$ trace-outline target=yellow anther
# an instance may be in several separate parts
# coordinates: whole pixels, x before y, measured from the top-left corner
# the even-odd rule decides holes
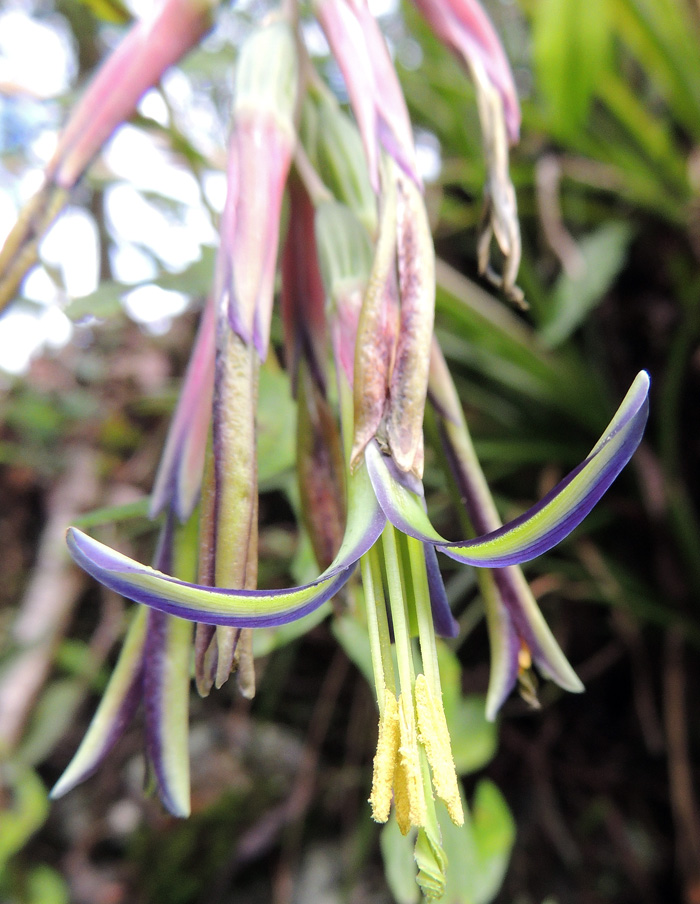
[[[457,825],[463,825],[464,817],[456,771],[452,754],[450,738],[441,699],[436,699],[431,692],[425,676],[421,674],[416,678],[415,693],[419,740],[425,750],[432,773],[433,784],[437,795],[445,804],[451,819]]]
[[[397,766],[399,747],[399,727],[398,704],[394,693],[385,688],[384,697],[384,711],[380,719],[378,744],[373,766],[373,778],[371,795],[369,799],[372,809],[373,820],[382,823],[387,821],[389,816],[392,796],[392,787]]]
[[[518,652],[518,666],[520,674],[530,669],[532,665],[532,660],[531,653],[528,647],[521,643],[521,646]]]
[[[399,698],[399,719],[400,737],[399,756],[394,780],[396,792],[397,821],[403,834],[407,834],[409,827],[424,827],[427,819],[427,813],[420,764],[420,759],[413,707],[413,702],[410,694],[402,693]],[[402,814],[407,813],[407,817]]]

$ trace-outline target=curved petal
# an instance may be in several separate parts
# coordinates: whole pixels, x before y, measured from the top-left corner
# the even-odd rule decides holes
[[[380,505],[389,521],[398,529],[421,540],[435,544],[446,554],[460,562],[483,567],[499,567],[525,562],[547,551],[567,536],[589,513],[625,466],[641,441],[648,414],[649,375],[642,370],[638,375],[605,432],[587,458],[538,503],[522,515],[500,528],[473,540],[453,543],[440,536],[432,526],[423,508],[422,498],[387,457],[382,455],[376,443],[372,443],[366,448],[365,458],[369,475]]]
[[[205,306],[181,393],[170,427],[154,483],[148,515],[154,519],[170,505],[175,511],[181,523],[186,521],[192,513],[199,497],[210,421],[214,379],[215,339],[215,309],[211,298]]]
[[[192,624],[181,619],[152,610],[148,613],[148,624],[144,668],[143,690],[145,713],[146,745],[149,759],[152,765],[161,801],[171,814],[184,818],[190,815],[190,790],[188,732],[188,717]]]
[[[113,550],[74,528],[67,530],[67,542],[71,555],[82,568],[110,589],[132,600],[191,621],[240,627],[256,627],[280,625],[295,620],[312,611],[333,596],[348,579],[356,562],[377,541],[387,520],[377,502],[365,467],[361,465],[348,481],[349,513],[343,543],[333,563],[313,582],[296,588],[275,590],[237,590],[206,587],[182,581],[143,565]]]
[[[97,710],[75,755],[49,794],[54,799],[62,796],[94,773],[111,750],[135,712],[141,697],[148,614],[147,610],[138,610],[135,615],[126,636],[117,664]]]
[[[524,642],[541,674],[567,691],[580,693],[584,688],[548,626],[521,570],[515,567],[505,567],[501,569],[479,569],[478,580],[484,602],[491,649],[491,668],[486,703],[486,718],[492,722],[504,701],[516,685],[519,672],[519,653]]]
[[[457,637],[459,632],[459,625],[452,613],[447,596],[439,566],[435,548],[432,544],[424,543],[425,561],[433,621],[436,633],[442,637]]]

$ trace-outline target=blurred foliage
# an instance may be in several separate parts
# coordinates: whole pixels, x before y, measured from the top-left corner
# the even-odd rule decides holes
[[[442,825],[451,865],[447,904],[551,900],[629,904],[697,900],[700,827],[696,805],[698,728],[684,708],[700,691],[700,575],[698,375],[700,326],[700,27],[698,5],[686,0],[523,0],[489,5],[513,63],[523,97],[522,142],[511,154],[523,230],[524,256],[520,277],[531,311],[522,318],[472,282],[484,171],[473,91],[465,74],[430,34],[413,7],[387,21],[414,122],[440,142],[441,174],[427,189],[439,251],[437,324],[486,470],[504,514],[515,515],[586,454],[636,370],[646,366],[652,374],[652,417],[643,449],[601,506],[566,544],[531,565],[528,576],[589,690],[585,697],[566,700],[551,686],[542,687],[543,713],[531,716],[517,700],[509,702],[499,728],[483,721],[487,642],[473,582],[445,568],[461,635],[444,655],[446,702],[458,768],[466,779],[471,818],[463,829]],[[105,593],[81,585],[69,622],[74,641],[59,638],[32,720],[1,766],[0,899],[13,902],[112,901],[287,901],[290,874],[311,902],[322,899],[324,886],[312,855],[320,849],[337,865],[326,900],[415,902],[411,848],[392,823],[380,832],[368,822],[366,803],[376,722],[368,688],[338,665],[325,608],[296,625],[257,633],[261,693],[252,709],[228,691],[193,704],[194,819],[183,825],[164,818],[153,801],[140,808],[139,732],[129,733],[113,756],[112,768],[49,809],[46,791],[68,760],[85,727],[124,622]],[[135,287],[113,279],[103,253],[102,282],[89,297],[65,298],[64,309],[76,326],[72,345],[35,362],[26,378],[6,379],[0,407],[1,622],[8,636],[0,657],[0,680],[18,649],[9,629],[28,586],[55,484],[79,446],[95,450],[100,504],[73,522],[143,552],[152,538],[145,501],[191,338],[193,318],[188,314],[163,336],[147,336],[126,317],[122,298]],[[292,478],[294,412],[285,375],[272,361],[260,380],[261,576],[270,585],[308,574],[313,565]],[[195,100],[206,96],[225,128],[233,45],[225,29],[183,65]],[[201,185],[223,162],[178,110],[165,126],[141,116],[135,125],[172,149]],[[96,59],[100,33],[124,15],[120,3],[90,0],[76,17],[75,4],[56,4],[72,23],[81,61]],[[196,305],[209,289],[213,251],[203,244],[200,260],[174,274],[150,251],[157,273],[142,282],[182,292]],[[427,449],[429,507],[446,535],[456,516],[450,488],[435,467],[435,442]],[[94,203],[117,178],[97,165],[78,198],[92,207],[105,249],[121,241]],[[332,621],[332,633],[359,672],[368,673],[367,637],[343,614]],[[250,16],[225,13],[229,35],[245,30]],[[16,173],[36,164],[15,151],[4,162]],[[356,586],[337,605],[353,608]],[[386,868],[387,892],[378,855],[378,838]],[[181,206],[171,204],[170,218],[184,218]]]

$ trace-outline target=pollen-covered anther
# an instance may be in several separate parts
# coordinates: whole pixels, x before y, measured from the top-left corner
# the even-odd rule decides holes
[[[412,827],[425,827],[427,819],[427,809],[421,772],[420,759],[413,706],[413,701],[410,695],[402,693],[398,702],[400,742],[394,777],[394,788],[396,819],[402,834],[406,835]]]
[[[518,674],[517,678],[518,686],[518,691],[522,699],[531,707],[535,709],[540,709],[541,705],[537,695],[538,685],[536,676],[532,668],[532,658],[530,650],[522,641],[518,655]]]
[[[438,797],[445,803],[450,817],[454,824],[461,826],[464,822],[464,816],[455,766],[452,754],[449,732],[441,700],[436,698],[431,692],[425,676],[421,674],[416,678],[415,693],[418,728],[418,737],[425,750],[432,772],[433,786]]]
[[[398,702],[393,692],[386,690],[385,695],[384,710],[380,717],[377,751],[374,759],[372,789],[369,801],[371,805],[373,818],[376,822],[385,823],[389,818],[392,796],[392,790],[399,749],[399,727]]]

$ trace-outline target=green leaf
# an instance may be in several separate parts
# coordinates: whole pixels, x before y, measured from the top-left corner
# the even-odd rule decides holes
[[[496,786],[485,780],[477,786],[474,803],[473,812],[470,818],[464,799],[463,806],[466,817],[464,826],[458,827],[452,823],[443,807],[438,807],[438,814],[444,849],[448,859],[447,884],[441,904],[489,904],[496,896],[501,886],[509,860],[515,833],[514,821],[505,801]]]
[[[662,93],[674,114],[696,138],[700,133],[700,56],[698,52],[698,32],[697,21],[690,4],[676,0],[613,0],[610,6],[621,41],[633,51],[645,71],[652,74],[654,90]]]
[[[375,685],[369,639],[366,627],[360,624],[357,619],[348,615],[342,615],[333,619],[332,624],[333,635],[340,644],[348,657],[356,666],[363,675],[371,688]]]
[[[326,603],[302,618],[284,625],[273,628],[258,628],[253,633],[253,654],[255,659],[268,655],[294,641],[315,627],[329,615],[330,609],[330,604]]]
[[[415,831],[403,837],[395,820],[391,818],[381,830],[380,839],[380,844],[384,865],[385,874],[389,888],[397,904],[417,904],[420,899],[420,891],[415,879],[414,845]]]
[[[608,11],[608,0],[541,0],[535,5],[533,25],[534,61],[537,80],[548,110],[550,128],[554,134],[567,135],[575,131],[586,121],[596,85],[608,66],[611,54],[611,33]]]
[[[628,248],[634,233],[627,224],[619,221],[612,221],[602,226],[579,243],[583,264],[581,273],[575,278],[562,273],[555,287],[550,312],[541,330],[541,338],[550,347],[557,346],[566,340],[602,299],[625,263]]]
[[[204,297],[210,290],[213,277],[215,257],[216,253],[214,248],[209,246],[201,246],[201,257],[179,272],[171,272],[163,271],[151,282],[161,288],[172,291],[177,291],[192,297]]]
[[[112,524],[123,521],[148,517],[149,501],[148,496],[142,499],[115,506],[108,506],[74,517],[72,522],[74,526],[87,530],[106,524]]]
[[[46,864],[40,864],[31,870],[27,879],[27,886],[25,904],[70,904],[70,894],[67,884],[60,874]]]
[[[30,727],[22,743],[21,752],[22,761],[33,766],[42,762],[64,735],[84,696],[84,686],[82,682],[73,678],[56,680],[46,688],[34,710]]]
[[[258,477],[260,484],[268,483],[283,473],[293,468],[296,460],[295,438],[296,434],[296,406],[292,399],[288,375],[281,370],[267,365],[261,368],[260,377],[258,411]]]
[[[12,803],[0,812],[0,872],[4,867],[9,859],[24,846],[33,833],[39,829],[45,820],[48,813],[48,797],[43,784],[35,772],[27,767],[12,763],[3,765],[2,776],[3,784],[10,789]]]
[[[90,10],[96,18],[102,21],[122,25],[129,23],[132,19],[132,15],[127,7],[119,0],[79,0],[80,4]]]
[[[121,300],[125,292],[134,287],[115,281],[102,281],[94,292],[75,298],[65,306],[64,312],[68,318],[75,322],[90,316],[100,319],[110,319],[124,315]]]
[[[475,892],[474,896],[476,904],[485,904],[493,899],[500,889],[508,864],[512,847],[515,839],[515,822],[504,798],[496,785],[485,779],[477,787],[473,807],[473,829],[477,852],[477,865],[474,877]]]

